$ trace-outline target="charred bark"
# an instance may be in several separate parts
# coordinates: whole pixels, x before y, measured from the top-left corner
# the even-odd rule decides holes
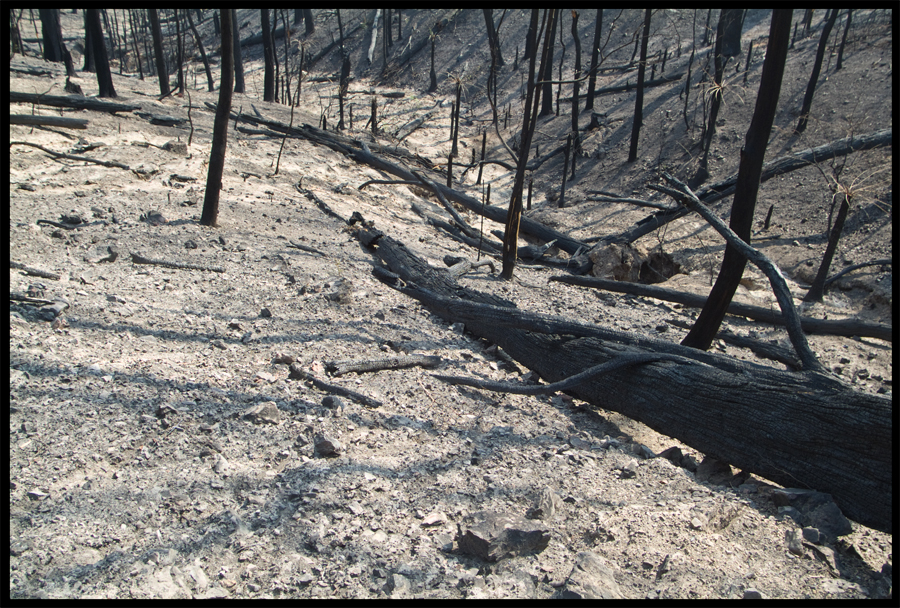
[[[232,9],[221,9],[221,40],[222,58],[219,100],[214,121],[213,139],[211,149],[207,180],[204,198],[204,205],[200,223],[209,226],[216,226],[220,193],[226,151],[228,122],[230,114],[234,75],[233,52],[233,34]]]

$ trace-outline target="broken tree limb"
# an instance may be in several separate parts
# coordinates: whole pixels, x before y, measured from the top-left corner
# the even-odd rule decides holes
[[[825,282],[826,287],[841,277],[853,271],[866,267],[879,265],[892,265],[892,259],[879,259],[872,261],[851,265],[843,269],[843,270],[828,278]]]
[[[132,263],[136,264],[157,265],[173,269],[194,270],[224,273],[225,269],[218,266],[208,266],[191,264],[176,262],[165,260],[147,258],[137,253],[131,252]]]
[[[380,408],[383,404],[379,401],[343,387],[327,383],[317,378],[311,374],[305,371],[296,362],[289,365],[289,378],[294,379],[303,379],[309,381],[317,388],[326,392],[343,396],[353,399],[366,407],[375,408]]]
[[[356,235],[392,272],[381,270],[376,276],[426,305],[433,312],[451,322],[464,322],[468,331],[498,345],[516,361],[549,382],[560,381],[623,355],[666,352],[697,360],[698,365],[660,361],[631,367],[622,372],[583,382],[570,392],[593,405],[622,413],[719,460],[787,487],[810,487],[830,494],[846,516],[868,526],[891,533],[894,515],[892,500],[893,464],[892,400],[859,392],[836,377],[816,371],[788,372],[662,341],[590,325],[564,321],[518,310],[511,302],[460,286],[444,271],[431,267],[399,243],[375,230],[365,228]],[[522,328],[519,317],[531,320],[532,327],[545,326],[551,334]],[[396,275],[405,283],[404,287],[389,278]],[[482,316],[482,307],[495,312]]]
[[[649,285],[591,277],[567,275],[551,276],[548,280],[644,297],[650,297],[666,301],[679,303],[689,307],[702,308],[706,301],[706,297],[674,290],[654,285]],[[853,319],[841,320],[826,320],[800,316],[800,323],[803,330],[808,333],[847,336],[860,336],[873,337],[892,342],[892,326],[883,324],[869,323]],[[779,313],[764,307],[731,302],[727,312],[732,315],[746,317],[763,322],[780,325],[784,324],[783,316]]]
[[[501,392],[525,395],[548,395],[556,392],[570,390],[585,382],[596,379],[601,375],[630,366],[645,363],[664,361],[672,361],[696,365],[698,361],[680,356],[666,353],[640,353],[642,354],[623,355],[605,363],[593,367],[561,381],[546,385],[527,385],[510,383],[487,381],[481,379],[437,374],[431,374],[435,378],[451,384],[458,384],[495,392]]]
[[[424,185],[431,189],[435,194],[442,205],[452,217],[461,231],[469,237],[475,239],[478,233],[472,228],[466,222],[446,199],[441,192],[435,183],[425,177],[418,172],[414,171],[411,173]],[[364,150],[368,152],[364,142],[362,143]]]
[[[53,280],[60,280],[61,276],[58,274],[33,268],[17,262],[10,260],[9,264],[11,268],[21,270],[29,275],[36,276]]]
[[[441,363],[441,358],[436,356],[418,355],[407,355],[397,357],[360,361],[339,361],[325,362],[325,368],[334,376],[339,376],[351,372],[361,373],[379,371],[389,369],[402,369],[417,366],[429,368],[435,367]]]
[[[802,329],[797,311],[783,275],[780,270],[769,258],[740,239],[722,220],[703,205],[692,190],[685,184],[667,173],[663,173],[664,178],[676,187],[672,188],[650,185],[651,188],[667,193],[678,201],[699,214],[733,247],[762,271],[769,280],[774,294],[784,316],[786,328],[792,343],[805,369],[819,371],[825,370],[810,348]]]
[[[89,121],[85,119],[80,119],[55,116],[21,115],[10,115],[10,124],[41,126],[48,126],[81,130],[86,129]]]
[[[780,157],[764,165],[760,179],[761,183],[780,175],[820,162],[855,152],[888,145],[892,142],[892,129],[888,128],[869,134],[841,139],[817,147],[804,150],[791,155]],[[625,231],[617,234],[603,237],[595,248],[604,246],[611,243],[623,244],[630,243],[672,221],[688,214],[689,210],[684,208],[674,210],[657,212],[644,218]],[[705,205],[733,194],[737,178],[737,172],[722,180],[703,187],[697,192],[697,196]]]
[[[56,158],[62,158],[71,160],[87,162],[113,168],[118,168],[128,170],[132,170],[129,166],[113,161],[105,161],[88,157],[65,154],[54,151],[34,143],[21,141],[10,142],[10,146],[15,145],[23,145],[36,148]]]
[[[98,100],[94,98],[77,96],[61,96],[45,95],[34,93],[17,92],[9,91],[9,103],[27,103],[57,107],[63,107],[112,113],[123,112],[128,112],[140,109],[141,105],[127,104]]]

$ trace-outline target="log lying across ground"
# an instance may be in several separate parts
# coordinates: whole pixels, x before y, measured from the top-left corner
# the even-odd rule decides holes
[[[10,91],[9,96],[9,103],[28,103],[58,107],[66,107],[78,109],[112,113],[123,112],[129,112],[140,108],[140,105],[126,104],[101,100],[89,97],[44,95],[35,93],[16,92]]]
[[[658,340],[556,317],[523,312],[509,301],[460,286],[446,271],[433,268],[398,242],[374,229],[361,229],[357,236],[401,281],[390,281],[382,268],[375,274],[450,322],[463,322],[469,331],[502,347],[511,357],[549,382],[558,382],[624,355],[635,362],[655,353],[674,355],[676,360],[641,363],[584,381],[569,392],[595,405],[627,415],[710,456],[764,478],[789,487],[811,488],[830,493],[845,515],[865,525],[891,533],[894,513],[892,503],[892,405],[890,399],[861,393],[834,376],[816,371],[787,372]]]
[[[650,297],[672,302],[676,302],[690,307],[701,308],[706,304],[707,297],[661,287],[599,278],[567,275],[551,276],[547,281],[555,281],[645,297]],[[807,317],[800,317],[801,328],[807,333],[847,336],[858,336],[873,337],[892,342],[892,326],[878,323],[870,323],[855,319],[837,320],[826,320]],[[763,307],[732,302],[727,310],[729,314],[746,317],[778,325],[784,325],[782,312]]]
[[[55,116],[19,115],[10,115],[10,124],[41,126],[52,126],[56,127],[82,130],[87,128],[88,120]]]

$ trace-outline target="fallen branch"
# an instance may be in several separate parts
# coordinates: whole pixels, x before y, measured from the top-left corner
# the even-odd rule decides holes
[[[892,129],[888,128],[874,133],[837,140],[821,146],[800,151],[794,154],[778,158],[765,164],[760,179],[761,183],[778,176],[813,164],[855,152],[888,145],[892,142]],[[623,244],[630,243],[672,221],[688,214],[690,209],[682,208],[658,212],[640,220],[630,228],[618,234],[603,237],[595,248],[604,246],[611,243]],[[701,202],[708,204],[733,194],[737,180],[737,172],[723,180],[705,186],[696,193]]]
[[[650,297],[666,301],[679,303],[694,308],[702,308],[705,304],[707,297],[678,291],[653,285],[649,285],[591,277],[563,275],[549,277],[548,281],[553,281],[644,297]],[[892,342],[892,326],[850,319],[846,320],[826,320],[800,316],[800,324],[803,330],[808,333],[828,335],[873,337]],[[780,313],[764,307],[732,302],[727,310],[728,314],[745,317],[773,324],[784,325],[784,317]]]
[[[21,270],[30,275],[53,280],[59,280],[61,277],[57,274],[33,268],[17,262],[10,260],[9,264],[11,268]]]
[[[697,364],[695,360],[677,355],[662,353],[623,355],[613,360],[590,368],[580,373],[558,382],[546,385],[526,385],[510,383],[486,381],[482,379],[432,374],[435,378],[451,384],[463,385],[490,391],[524,395],[548,395],[556,392],[570,390],[589,380],[594,380],[604,374],[630,366],[645,363],[664,361],[672,361],[690,364]]]
[[[81,119],[53,116],[23,115],[10,115],[10,124],[41,126],[49,126],[72,129],[77,129],[81,130],[86,129],[89,121],[85,119]]]
[[[825,281],[825,286],[829,285],[841,277],[851,272],[862,268],[872,266],[889,265],[893,264],[891,259],[880,259],[877,260],[851,265],[845,268],[841,271],[830,277]]]
[[[396,357],[362,361],[325,362],[325,368],[334,376],[339,376],[351,372],[362,373],[378,371],[389,369],[401,369],[416,366],[432,368],[438,366],[442,362],[441,357],[421,355],[408,355]]]
[[[323,257],[327,257],[326,254],[312,247],[301,244],[294,241],[289,241],[288,247],[294,248],[310,253],[317,254]]]
[[[858,391],[835,376],[815,371],[788,372],[642,336],[517,310],[510,301],[458,285],[446,272],[431,267],[403,245],[374,229],[359,229],[357,236],[391,271],[380,269],[376,276],[420,302],[449,322],[464,322],[468,331],[496,344],[523,366],[534,371],[549,383],[562,380],[624,355],[671,352],[698,363],[653,362],[631,367],[628,373],[607,374],[602,381],[587,380],[571,390],[572,394],[597,406],[619,412],[681,441],[704,454],[787,487],[808,487],[830,493],[845,515],[865,525],[891,533],[894,515],[892,500],[893,468],[892,400]],[[543,327],[551,333],[540,333],[532,327]],[[494,312],[482,316],[483,308]]]
[[[317,388],[326,392],[343,396],[353,399],[366,407],[374,408],[378,408],[382,406],[381,402],[351,390],[335,385],[327,383],[317,378],[311,374],[305,371],[295,362],[290,365],[289,379],[303,379],[309,381]]]
[[[16,141],[10,142],[10,146],[15,145],[23,145],[36,148],[57,158],[62,158],[71,160],[82,161],[97,164],[108,167],[132,170],[129,166],[113,161],[105,161],[88,157],[78,156],[55,152],[42,146],[29,142]]]
[[[64,107],[112,113],[123,112],[128,112],[140,109],[140,105],[126,104],[99,100],[94,98],[77,96],[58,96],[9,91],[9,103],[25,103],[58,107]]]
[[[224,273],[225,269],[218,266],[208,266],[182,263],[156,259],[147,258],[136,253],[132,252],[131,256],[133,264],[138,264],[157,265],[173,269],[194,270]]]

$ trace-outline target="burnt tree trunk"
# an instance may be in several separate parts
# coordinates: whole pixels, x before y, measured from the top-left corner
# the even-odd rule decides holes
[[[86,19],[91,32],[91,36],[99,91],[99,97],[104,98],[115,98],[116,95],[112,80],[109,63],[104,40],[100,17],[99,9],[86,9]]]
[[[543,87],[542,92],[543,98],[540,116],[547,116],[553,114],[552,93],[552,70],[553,48],[556,29],[559,19],[558,15],[546,26],[550,28],[549,39],[549,51],[547,63],[542,62],[541,66],[542,68],[538,80],[543,82]],[[548,9],[557,12],[562,9]]]
[[[575,49],[575,63],[573,81],[572,114],[572,127],[573,135],[577,140],[578,134],[579,96],[579,80],[581,77],[581,46],[577,27],[579,14],[573,10],[572,13],[572,32]],[[573,169],[574,167],[574,157],[573,159]]]
[[[264,56],[264,101],[270,102],[274,102],[274,51],[268,14],[268,9],[260,9]]]
[[[562,381],[588,369],[623,357],[658,354],[679,356],[679,361],[659,361],[630,366],[627,370],[586,380],[569,391],[596,406],[622,413],[723,462],[788,487],[804,487],[830,493],[845,515],[864,525],[891,533],[894,514],[892,505],[893,463],[892,405],[890,399],[858,392],[834,376],[814,371],[786,372],[637,335],[521,311],[508,301],[460,286],[446,271],[434,269],[398,242],[374,230],[359,230],[360,241],[408,286],[399,287],[381,272],[379,278],[421,302],[444,319],[464,323],[468,331],[500,346],[505,352],[548,382]]]
[[[236,9],[231,9],[232,25],[232,41],[233,55],[234,77],[234,93],[245,93],[245,85],[241,51],[240,37]]]
[[[809,290],[803,299],[804,302],[817,302],[822,300],[824,293],[824,288],[828,273],[849,209],[849,198],[844,194],[834,225],[832,228],[822,262],[815,278]]]
[[[495,63],[497,68],[504,66],[505,64],[501,54],[500,46],[497,31],[494,25],[492,15],[492,9],[483,9],[483,13],[486,25],[487,34],[492,55],[495,59]]]
[[[730,226],[741,239],[749,243],[758,190],[761,178],[765,154],[778,103],[790,35],[791,9],[775,9],[772,16],[768,46],[760,83],[756,107],[742,151],[731,215]],[[742,276],[747,259],[729,244],[725,249],[721,269],[704,307],[690,332],[683,340],[681,344],[704,350],[708,349],[717,333]]]
[[[202,215],[200,221],[201,225],[216,226],[220,193],[226,151],[228,123],[230,114],[233,87],[234,71],[232,46],[233,36],[232,9],[221,9],[221,49],[222,59],[219,98],[214,121],[214,129]]]
[[[522,196],[528,155],[536,123],[541,91],[535,80],[535,53],[529,60],[529,69],[525,108],[523,112],[523,122],[520,147],[518,154],[516,173],[513,190],[507,214],[503,245],[501,276],[507,280],[512,279],[514,269],[516,264],[518,237],[522,212]],[[545,39],[540,68],[551,64],[550,55],[551,44],[549,37]],[[529,31],[529,36],[536,36],[539,9],[532,9]],[[552,29],[552,24],[558,16],[559,10],[549,9],[547,13],[550,23],[546,24],[548,35]],[[537,44],[536,39],[531,41],[532,46]]]
[[[637,157],[637,152],[639,133],[642,122],[644,81],[646,68],[646,59],[650,25],[652,10],[648,8],[645,12],[644,26],[642,35],[638,77],[638,81],[633,122],[633,126],[629,154],[627,162],[634,162]]]
[[[198,46],[204,66],[208,81],[208,91],[212,93],[215,89],[214,82],[209,63],[202,40],[195,26],[190,14],[190,11],[186,11],[187,20],[190,28],[198,45]]]
[[[827,40],[836,20],[837,14],[839,11],[835,9],[825,24],[820,39],[812,71],[800,112],[800,118],[794,133],[799,134],[804,132],[807,126],[813,97],[819,76],[824,55],[827,45]]]
[[[151,31],[153,42],[154,56],[159,83],[161,96],[167,96],[170,92],[168,77],[163,51],[162,36],[158,14],[156,9],[150,7],[148,14],[151,26]]]
[[[601,42],[602,18],[603,12],[603,8],[598,8],[597,11],[594,37],[591,51],[590,72],[586,105],[585,109],[593,109],[593,105],[594,101],[598,63],[599,51],[599,46]]]
[[[45,8],[40,8],[39,13],[41,23],[43,46],[43,57],[46,61],[53,62],[64,62],[64,47],[62,37],[59,13],[59,9]]]

